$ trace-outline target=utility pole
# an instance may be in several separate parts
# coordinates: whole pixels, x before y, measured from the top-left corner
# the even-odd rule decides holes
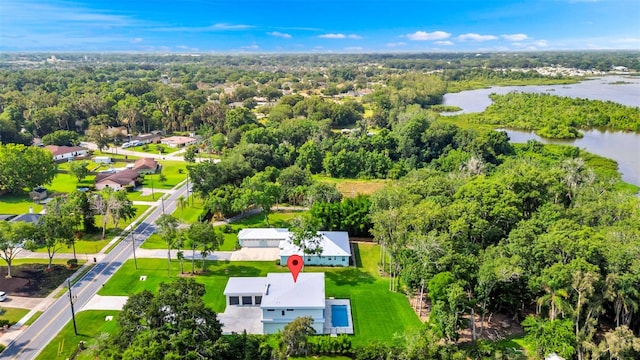
[[[70,278],[67,279],[69,298],[71,311],[74,329],[74,332],[76,336],[78,335],[74,309],[74,303],[73,299],[71,283]]]
[[[164,194],[162,194],[161,197],[162,213],[163,214],[165,213],[164,202]]]
[[[155,200],[154,191],[153,181],[153,177],[151,176],[150,175],[151,183],[151,188],[152,200]]]
[[[132,248],[134,261],[134,265],[136,270],[138,269],[137,266],[137,260],[135,250],[135,237],[133,233],[133,231],[130,232],[131,238]]]

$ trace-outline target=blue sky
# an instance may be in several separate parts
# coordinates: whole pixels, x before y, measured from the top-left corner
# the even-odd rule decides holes
[[[196,53],[350,52],[502,51],[577,49],[640,49],[640,0],[542,0],[520,1],[485,0],[401,0],[393,1],[371,0],[270,0],[257,1],[235,0],[87,0],[71,1],[49,0],[0,0],[0,51],[119,51]]]

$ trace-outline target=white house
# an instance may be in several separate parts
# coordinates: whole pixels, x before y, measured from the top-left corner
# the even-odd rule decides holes
[[[49,145],[44,147],[51,152],[53,156],[53,160],[56,161],[67,160],[71,160],[77,157],[84,157],[88,156],[89,150],[86,148],[78,146],[63,146]]]
[[[271,334],[283,330],[286,325],[296,318],[308,316],[313,318],[313,326],[317,333],[322,334],[324,330],[326,301],[325,296],[325,278],[324,273],[300,273],[295,284],[291,273],[271,273],[264,277],[229,278],[224,293],[227,299],[227,306],[247,306],[260,307],[262,313],[260,321],[262,325],[263,334]]]
[[[291,237],[281,241],[279,245],[280,251],[280,264],[286,264],[290,255],[299,255],[303,257],[305,265],[330,266],[349,266],[349,262],[351,255],[351,248],[349,242],[349,237],[347,232],[333,231],[322,231],[317,233],[320,237],[318,246],[322,251],[318,254],[305,254],[303,250],[292,242]]]
[[[285,266],[290,255],[296,254],[303,257],[306,265],[331,266],[349,266],[351,254],[348,232],[332,231],[321,231],[317,233],[320,237],[318,247],[323,250],[318,254],[305,254],[301,248],[293,243],[292,238],[292,234],[287,228],[247,228],[240,231],[238,235],[239,243],[242,247],[279,248],[280,263]]]

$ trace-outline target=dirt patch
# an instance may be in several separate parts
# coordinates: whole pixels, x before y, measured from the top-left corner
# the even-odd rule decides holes
[[[497,313],[486,314],[484,321],[484,328],[481,334],[482,323],[480,315],[475,315],[476,334],[478,338],[493,341],[498,341],[510,337],[523,335],[524,331],[518,321],[506,315]],[[414,311],[419,317],[421,321],[425,322],[429,320],[431,305],[429,298],[425,295],[421,302],[419,294],[407,297]],[[469,326],[459,332],[460,337],[459,342],[464,343],[472,341],[472,332]],[[470,315],[465,315],[466,324],[469,324]]]
[[[73,274],[76,270],[70,270],[62,265],[53,265],[52,271],[46,271],[48,265],[44,264],[23,264],[12,267],[12,278],[6,278],[7,270],[7,266],[0,266],[0,290],[4,291],[11,296],[38,297],[45,297],[49,294]]]
[[[359,194],[370,195],[383,188],[387,185],[387,181],[377,180],[342,180],[335,183],[338,190],[342,193],[344,197],[354,197]]]

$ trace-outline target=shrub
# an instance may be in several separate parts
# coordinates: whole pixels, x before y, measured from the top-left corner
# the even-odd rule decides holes
[[[78,260],[76,259],[68,259],[67,262],[67,266],[71,268],[76,267],[78,264]]]
[[[129,192],[133,192],[135,188],[135,186],[133,185],[125,185],[124,187],[125,191]]]
[[[0,319],[0,327],[4,327],[5,325],[9,325],[10,323],[8,319]]]

